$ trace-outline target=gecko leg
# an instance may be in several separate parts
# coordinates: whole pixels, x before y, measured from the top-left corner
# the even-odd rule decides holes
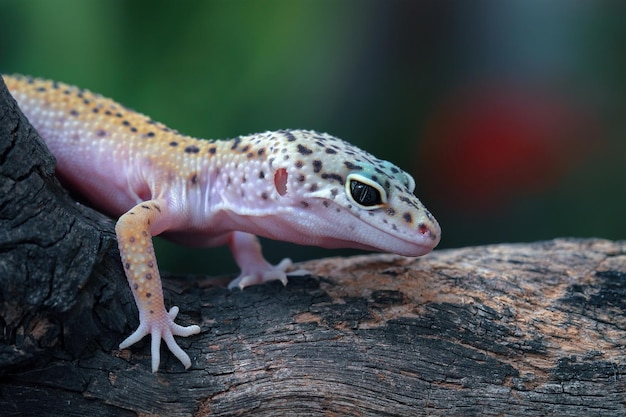
[[[283,259],[278,265],[273,265],[266,261],[262,254],[261,246],[257,237],[251,234],[237,231],[231,234],[228,242],[232,253],[241,270],[240,276],[229,283],[228,288],[232,289],[237,287],[241,289],[251,285],[260,284],[276,280],[281,281],[285,286],[287,283],[287,276],[286,271],[292,264],[291,260],[287,258]],[[304,275],[309,272],[302,270],[290,272],[290,275]]]
[[[190,358],[176,343],[174,336],[187,336],[201,332],[198,325],[186,326],[181,326],[173,322],[179,311],[178,307],[172,307],[168,313],[164,306],[162,286],[152,242],[152,234],[158,234],[166,228],[167,216],[167,205],[158,200],[150,200],[139,204],[120,217],[116,225],[116,232],[120,252],[126,275],[139,311],[140,326],[133,333],[120,344],[120,349],[125,349],[150,334],[152,338],[151,344],[152,372],[157,372],[160,361],[160,343],[163,338],[172,353],[182,362],[186,369],[192,364]]]

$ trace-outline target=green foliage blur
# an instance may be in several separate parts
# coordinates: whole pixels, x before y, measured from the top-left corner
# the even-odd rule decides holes
[[[625,5],[615,2],[480,1],[476,2],[374,0],[208,0],[204,1],[44,0],[0,0],[0,72],[27,74],[66,82],[103,94],[184,133],[203,138],[226,138],[248,133],[285,128],[303,128],[329,132],[396,164],[415,176],[418,195],[443,226],[442,248],[492,243],[530,241],[569,236],[620,239],[626,230],[624,195],[626,188],[624,129],[626,42]],[[158,241],[157,254],[162,270],[207,274],[234,273],[236,269],[225,249],[189,249]],[[265,242],[265,252],[273,263],[287,256],[297,260],[357,252],[306,248],[284,243]]]

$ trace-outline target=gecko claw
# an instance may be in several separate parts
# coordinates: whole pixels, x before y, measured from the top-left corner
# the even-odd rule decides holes
[[[157,372],[160,364],[160,351],[161,339],[165,340],[166,344],[169,349],[180,361],[187,370],[191,365],[191,361],[189,357],[175,341],[174,336],[179,336],[186,337],[201,332],[200,327],[196,325],[184,326],[178,325],[174,321],[179,311],[178,307],[174,306],[167,312],[164,311],[160,314],[149,319],[140,318],[140,325],[136,330],[119,345],[119,349],[124,349],[139,341],[146,335],[151,334],[151,355],[152,373]]]
[[[274,266],[266,262],[263,264],[257,264],[243,268],[239,277],[231,281],[228,286],[229,289],[237,288],[242,289],[249,286],[261,284],[277,280],[286,286],[288,281],[286,270],[292,266],[292,262],[289,258],[285,258],[278,264]],[[302,270],[296,270],[298,271],[289,272],[289,275],[304,275],[309,272]]]

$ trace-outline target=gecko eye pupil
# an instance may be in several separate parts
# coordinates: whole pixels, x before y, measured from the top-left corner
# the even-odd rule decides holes
[[[379,205],[383,203],[380,192],[375,188],[369,185],[353,179],[350,183],[350,191],[351,195],[355,202],[359,204],[367,207]]]

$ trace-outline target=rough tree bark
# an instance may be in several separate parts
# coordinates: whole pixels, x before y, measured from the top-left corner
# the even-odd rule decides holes
[[[129,350],[119,351],[116,346],[137,324],[137,314],[118,257],[111,220],[74,201],[53,178],[53,160],[0,82],[0,324],[0,415],[64,416],[147,415],[172,416],[213,415],[407,415],[616,416],[625,414],[626,259],[624,242],[566,239],[529,244],[499,245],[439,251],[418,260],[389,255],[373,255],[312,261],[302,265],[312,276],[291,278],[286,288],[277,283],[230,292],[217,280],[165,280],[167,303],[181,306],[180,322],[201,324],[202,334],[178,340],[194,361],[188,372],[164,348],[161,371],[151,374],[148,339]]]

